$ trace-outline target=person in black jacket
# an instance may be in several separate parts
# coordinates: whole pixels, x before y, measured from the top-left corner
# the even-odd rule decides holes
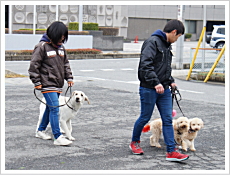
[[[176,42],[178,38],[184,34],[184,26],[182,22],[178,20],[170,20],[165,26],[163,30],[157,30],[144,42],[142,46],[141,53],[138,70],[138,78],[140,81],[140,86],[139,90],[141,106],[141,112],[139,117],[135,122],[133,130],[132,141],[129,146],[133,154],[142,154],[144,153],[140,146],[140,137],[144,126],[148,123],[151,118],[154,108],[155,104],[156,104],[160,113],[163,125],[162,127],[164,139],[165,143],[167,146],[166,160],[173,161],[179,161],[186,160],[190,156],[179,153],[175,147],[174,136],[174,132],[172,124],[172,99],[171,92],[169,87],[174,88],[176,87],[175,81],[171,75],[171,63],[172,59],[171,44],[172,43]]]
[[[29,68],[28,73],[29,71],[30,78],[33,83],[35,88],[41,91],[46,101],[47,105],[40,124],[38,129],[37,129],[35,137],[47,140],[52,139],[45,131],[49,121],[50,123],[54,137],[54,145],[68,145],[73,142],[64,137],[60,131],[59,122],[59,96],[62,91],[62,87],[64,86],[64,80],[66,80],[69,86],[74,86],[73,77],[69,62],[67,58],[66,52],[63,43],[68,40],[68,30],[66,26],[61,22],[55,21],[48,27],[46,32],[43,36],[39,43],[35,46]]]

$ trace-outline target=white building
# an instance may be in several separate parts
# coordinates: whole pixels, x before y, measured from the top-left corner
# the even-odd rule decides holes
[[[178,18],[178,5],[83,5],[83,22],[94,22],[99,24],[99,26],[119,27],[119,36],[124,36],[124,38],[132,40],[137,36],[141,40],[148,38],[155,30],[162,29],[168,20]],[[47,28],[49,24],[56,20],[56,15],[58,15],[58,19],[67,25],[71,22],[79,22],[79,5],[58,5],[58,12],[56,12],[56,5],[36,5],[36,28]],[[203,27],[204,9],[204,5],[183,5],[183,16],[186,30],[185,33],[192,33],[192,40],[198,40]],[[9,20],[9,6],[5,5],[6,13],[6,29],[9,25],[8,21],[12,21],[12,30],[16,30],[22,28],[33,28],[33,21],[34,5],[12,5],[12,20]],[[212,31],[212,26],[218,24],[225,24],[225,5],[206,5],[206,31]]]

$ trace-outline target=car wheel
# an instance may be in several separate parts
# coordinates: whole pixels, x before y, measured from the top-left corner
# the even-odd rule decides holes
[[[222,49],[225,43],[223,42],[218,43],[216,45],[216,49]],[[216,53],[219,53],[220,51],[221,50],[216,50]]]

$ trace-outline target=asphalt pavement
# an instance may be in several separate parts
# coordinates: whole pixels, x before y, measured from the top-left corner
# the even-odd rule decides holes
[[[216,172],[225,172],[225,139],[225,106],[220,104],[196,102],[188,100],[182,100],[180,104],[184,111],[190,111],[186,114],[191,117],[201,116],[204,121],[204,128],[199,132],[195,142],[196,152],[188,151],[189,159],[181,163],[173,162],[169,162],[165,160],[165,152],[166,148],[163,139],[160,139],[160,143],[164,146],[161,148],[150,147],[149,140],[150,132],[142,134],[141,141],[141,145],[146,154],[142,155],[133,155],[128,147],[131,139],[133,125],[139,114],[139,94],[132,92],[99,87],[94,85],[93,82],[85,81],[77,84],[77,89],[83,90],[90,100],[92,104],[85,103],[77,115],[73,120],[73,135],[76,139],[71,146],[62,147],[54,145],[52,140],[42,140],[35,137],[35,130],[38,118],[39,110],[39,103],[34,96],[32,85],[27,83],[29,78],[17,78],[8,80],[5,87],[5,168],[6,172],[14,173],[15,172],[33,174],[29,170],[48,170],[56,174],[61,173],[66,174],[71,173],[73,169],[75,173],[86,173],[113,174],[117,173],[132,174],[139,174],[149,173],[148,169],[153,173],[159,172],[162,173],[168,170],[176,170],[169,173],[183,174],[185,172],[193,174],[198,170],[204,170],[209,174]],[[178,112],[178,118],[182,115]],[[65,170],[64,172],[54,170]],[[36,171],[37,174],[42,172]],[[194,110],[191,110],[191,105]],[[153,113],[153,118],[156,117]],[[180,109],[174,108],[178,111]]]
[[[165,160],[165,152],[166,148],[162,137],[160,140],[161,148],[151,147],[149,143],[150,132],[141,134],[141,146],[146,153],[143,155],[133,155],[129,149],[133,127],[134,123],[139,116],[140,108],[138,92],[134,92],[108,88],[104,88],[96,84],[92,81],[86,80],[76,83],[72,89],[76,89],[84,91],[89,98],[91,105],[85,103],[77,115],[72,121],[73,129],[72,135],[77,139],[69,146],[55,146],[52,140],[42,140],[35,137],[35,132],[39,111],[39,103],[33,94],[33,85],[28,81],[28,77],[24,78],[14,78],[5,80],[5,103],[1,105],[5,110],[5,119],[3,116],[1,121],[5,122],[5,147],[4,158],[5,170],[1,169],[2,173],[19,174],[43,174],[47,173],[60,174],[169,174],[198,174],[202,173],[209,174],[223,174],[229,171],[229,167],[226,160],[225,133],[225,105],[198,101],[184,100],[179,102],[189,119],[201,115],[204,122],[204,128],[199,132],[195,142],[196,152],[188,151],[189,159],[183,162],[170,162]],[[188,70],[173,70],[174,77],[176,78],[182,75],[186,75]],[[174,108],[178,111],[176,117],[182,116],[177,107]],[[154,112],[152,119],[159,117]]]

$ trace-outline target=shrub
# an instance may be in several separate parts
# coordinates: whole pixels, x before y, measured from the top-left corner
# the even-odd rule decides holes
[[[102,51],[97,49],[66,49],[68,55],[69,54],[98,54],[102,53]]]
[[[67,54],[98,54],[102,53],[102,51],[97,49],[93,49],[87,48],[89,49],[66,49]],[[11,51],[9,50],[4,52],[6,53],[4,54],[9,55],[32,55],[33,51],[34,50],[15,50]]]
[[[98,23],[89,23],[83,22],[83,27],[82,25],[83,29],[84,30],[98,30]],[[77,22],[70,22],[68,28],[70,30],[79,30],[79,23]]]
[[[193,37],[192,36],[192,34],[190,33],[186,33],[185,35],[185,39]]]
[[[15,34],[33,34],[33,29],[21,29],[23,30],[19,29],[21,30],[13,30],[12,33]],[[68,34],[71,35],[89,35],[89,31],[68,31]],[[39,34],[44,34],[46,31],[46,29],[36,29],[36,32],[34,33]]]
[[[103,31],[103,35],[116,36],[117,36],[119,32],[119,28],[109,27],[99,27],[99,30],[102,31]]]

